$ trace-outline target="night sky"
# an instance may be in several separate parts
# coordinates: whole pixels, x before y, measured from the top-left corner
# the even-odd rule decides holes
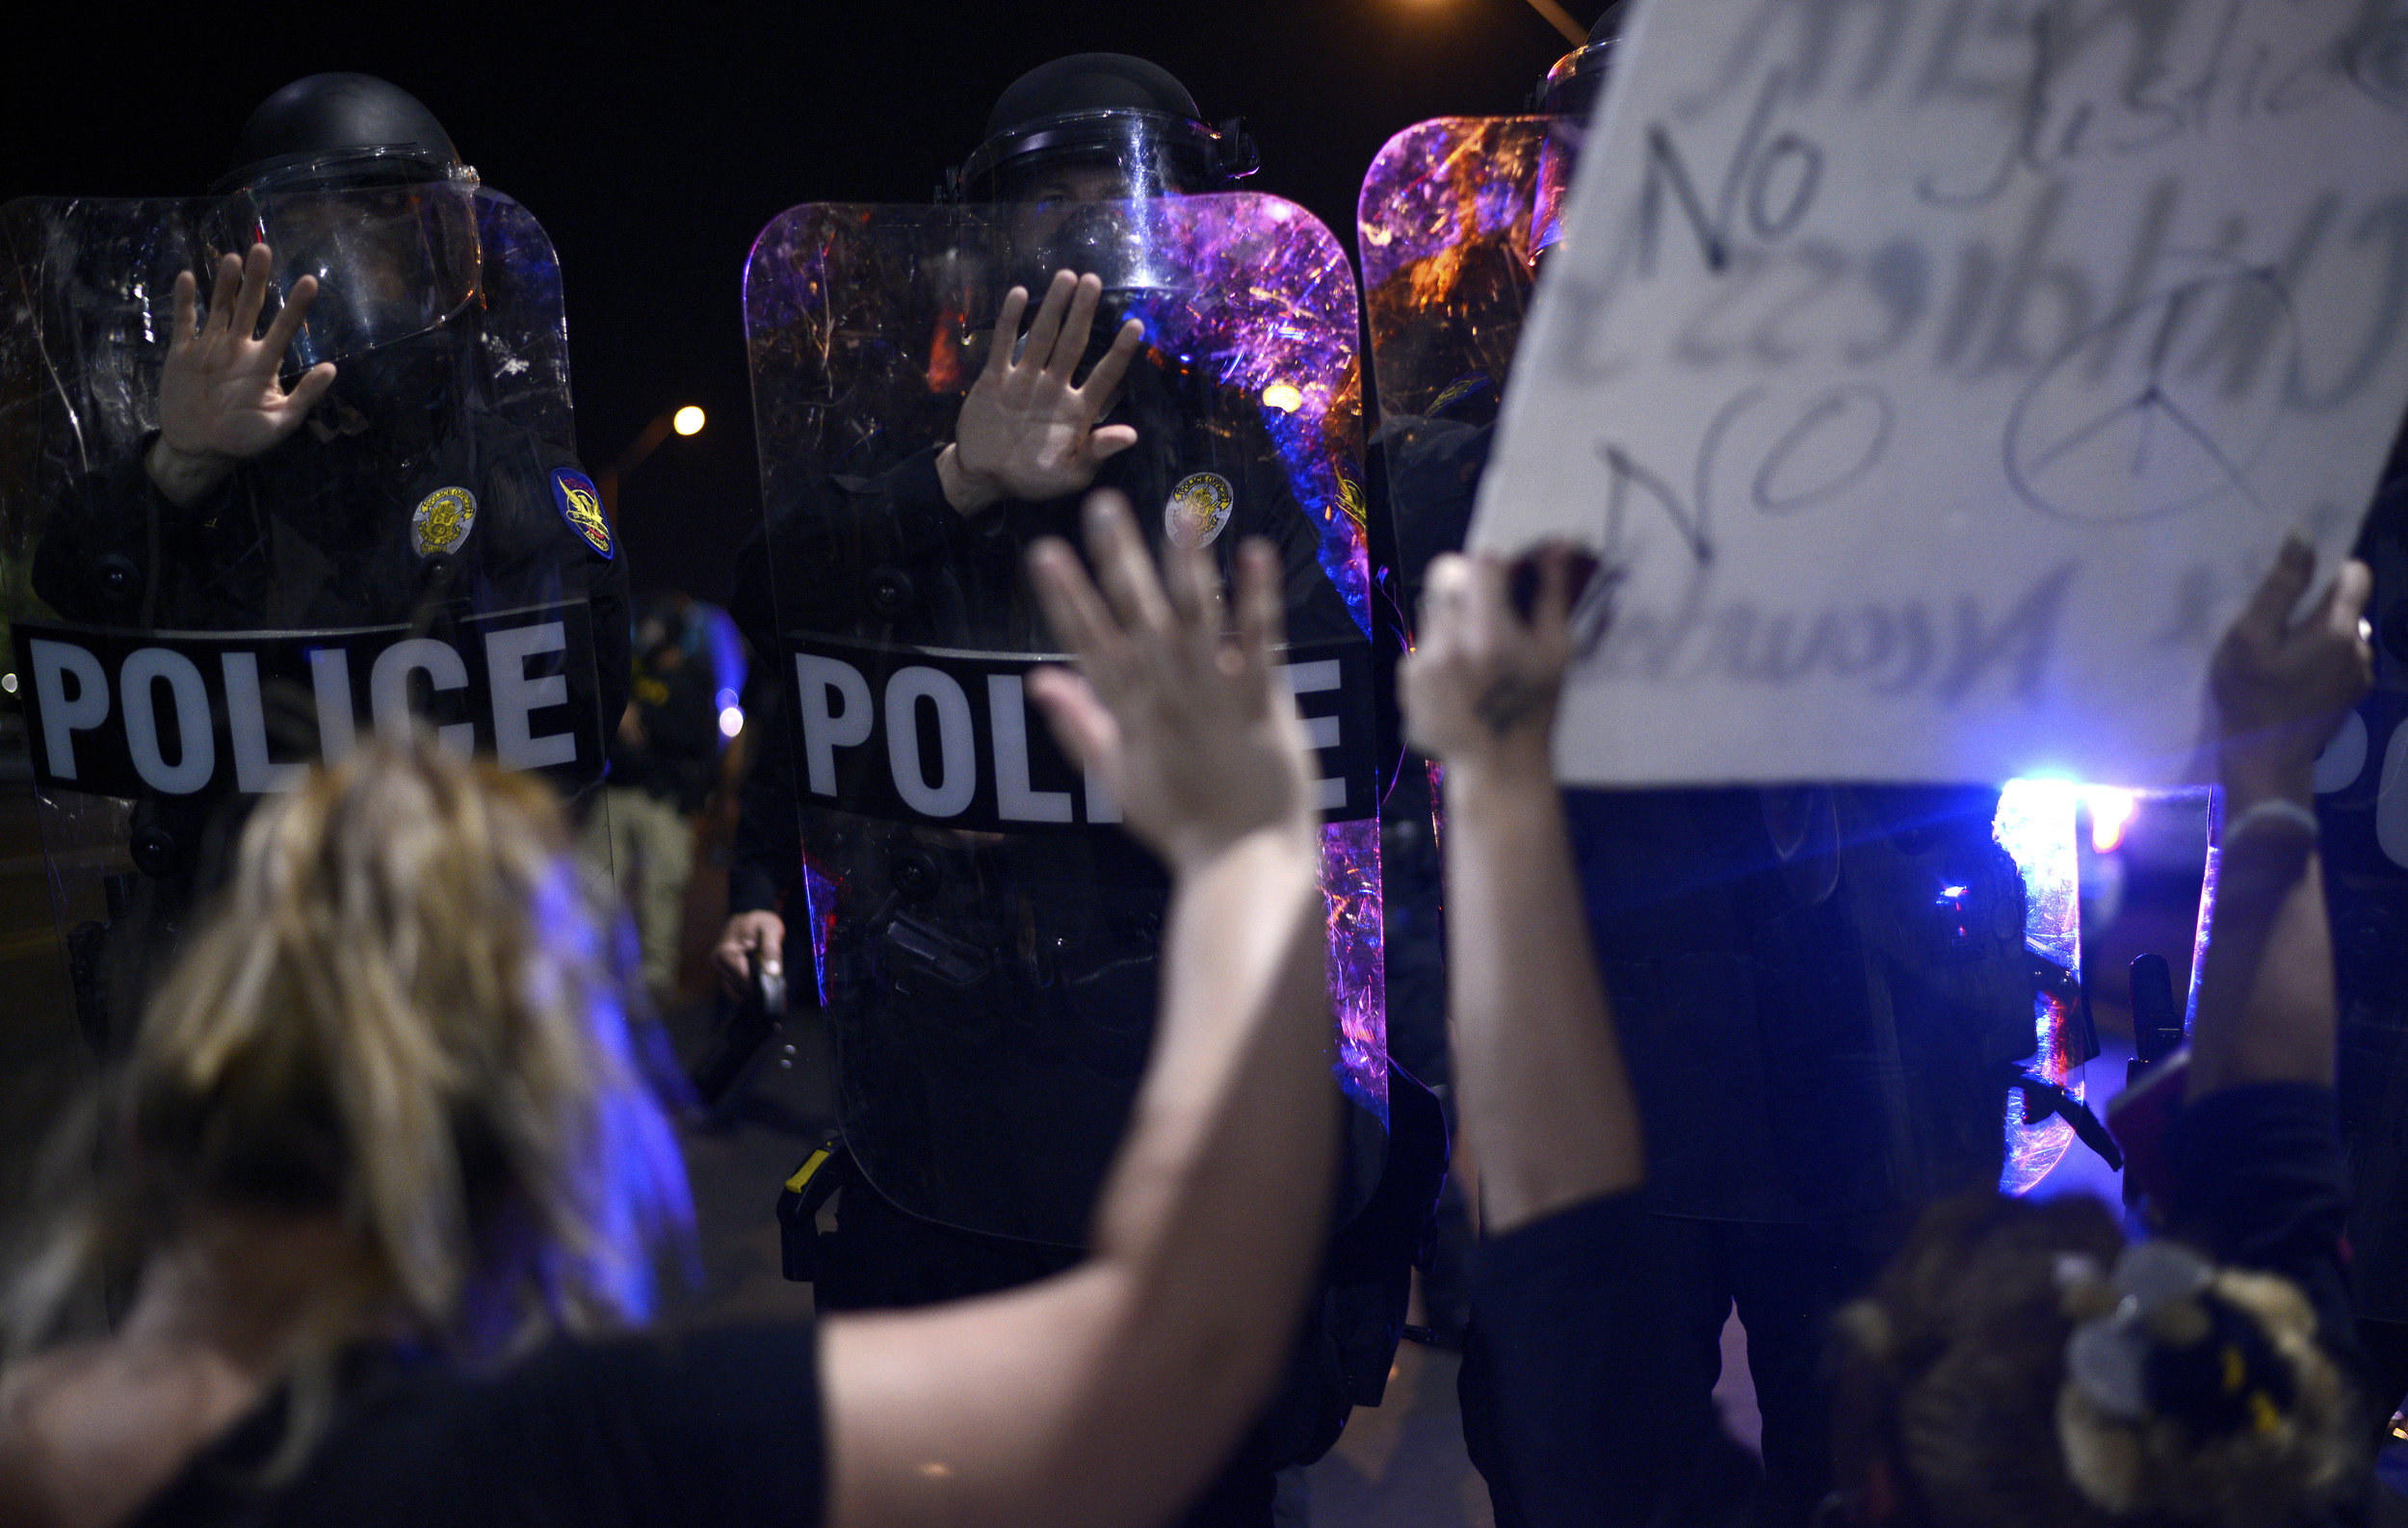
[[[526,204],[549,230],[563,266],[581,454],[598,471],[659,411],[692,401],[709,410],[704,435],[667,441],[622,487],[621,534],[639,588],[682,587],[707,599],[723,596],[733,550],[759,511],[739,303],[741,273],[753,236],[781,209],[809,200],[926,202],[943,171],[978,143],[993,97],[1026,68],[1070,51],[1117,50],[1153,58],[1185,81],[1209,119],[1244,116],[1265,162],[1247,188],[1301,201],[1351,245],[1361,173],[1388,136],[1429,116],[1512,113],[1567,43],[1522,0],[1223,0],[1211,4],[1123,4],[660,6],[224,6],[177,8],[85,5],[35,31],[20,13],[0,44],[0,201],[22,195],[171,195],[202,190],[222,172],[238,128],[261,98],[294,78],[324,70],[356,70],[390,78],[429,104],[486,183]],[[1584,24],[1603,0],[1570,0]]]

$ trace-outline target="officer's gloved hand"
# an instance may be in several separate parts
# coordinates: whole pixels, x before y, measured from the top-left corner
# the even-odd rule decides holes
[[[1026,683],[1066,752],[1102,780],[1121,804],[1126,826],[1181,875],[1200,868],[1223,852],[1261,833],[1311,856],[1319,823],[1303,727],[1292,697],[1275,670],[1274,650],[1282,639],[1281,563],[1269,541],[1251,538],[1241,547],[1237,567],[1234,629],[1225,616],[1214,568],[1201,548],[1167,551],[1164,586],[1123,496],[1105,490],[1087,500],[1088,554],[1103,586],[1090,581],[1070,547],[1056,538],[1041,539],[1030,552],[1032,576],[1054,633],[1078,658],[1078,673],[1053,667],[1034,670]]]
[[[246,258],[227,253],[220,263],[206,317],[196,327],[196,277],[187,271],[176,277],[170,345],[161,379],[159,434],[144,461],[148,475],[164,495],[178,505],[194,504],[222,481],[237,461],[264,455],[297,430],[335,380],[335,365],[322,362],[299,379],[288,392],[278,380],[279,368],[318,292],[316,278],[305,276],[296,281],[280,312],[261,338],[252,339],[268,290],[272,251],[263,244],[253,246]]]
[[[782,981],[782,954],[786,931],[781,917],[772,910],[756,910],[731,915],[714,951],[714,962],[726,992],[741,998],[753,981],[752,962],[758,962],[766,974]]]
[[[956,426],[956,440],[939,455],[936,467],[948,500],[961,514],[974,514],[1006,498],[1036,503],[1078,492],[1090,486],[1102,461],[1137,443],[1137,431],[1129,425],[1096,426],[1111,406],[1142,338],[1142,325],[1128,320],[1083,384],[1073,385],[1075,369],[1086,351],[1102,293],[1099,277],[1057,272],[1015,359],[1013,353],[1029,294],[1015,286],[1005,299],[984,366],[965,398]]]

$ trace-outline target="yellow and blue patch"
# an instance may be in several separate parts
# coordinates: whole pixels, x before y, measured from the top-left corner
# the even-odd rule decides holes
[[[1486,375],[1475,372],[1459,377],[1443,388],[1432,401],[1427,411],[1430,416],[1444,416],[1468,401],[1482,398],[1494,391],[1496,383]]]
[[[575,469],[558,468],[551,473],[551,487],[561,514],[570,527],[606,561],[614,556],[613,535],[603,510],[600,494],[589,478]]]

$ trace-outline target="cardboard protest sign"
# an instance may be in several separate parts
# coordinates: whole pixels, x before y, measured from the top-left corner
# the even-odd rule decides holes
[[[2327,572],[2349,548],[2408,392],[2408,12],[2343,0],[1651,0],[1624,46],[1581,166],[1564,246],[1543,276],[1472,533],[1475,546],[1505,552],[1570,536],[1621,572],[1606,635],[1577,671],[1558,755],[1566,779],[1603,784],[1820,779],[1987,780],[2044,774],[2146,786],[2193,772],[2211,647],[2288,532],[2309,536]]]

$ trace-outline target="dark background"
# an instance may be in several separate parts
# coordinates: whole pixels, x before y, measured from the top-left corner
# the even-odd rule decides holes
[[[385,76],[427,102],[486,182],[527,205],[547,227],[563,265],[582,456],[597,471],[661,410],[697,402],[711,420],[703,435],[667,441],[622,487],[619,529],[638,585],[723,598],[732,552],[759,511],[740,310],[740,275],[753,236],[781,209],[812,200],[921,202],[980,139],[994,96],[1023,71],[1062,53],[1111,49],[1153,58],[1186,82],[1209,119],[1244,116],[1265,162],[1247,187],[1301,201],[1351,246],[1361,174],[1390,135],[1429,116],[1512,113],[1568,43],[1523,0],[1229,0],[1210,4],[571,6],[388,4],[179,8],[82,4],[42,18],[31,0],[0,31],[0,201],[23,195],[175,195],[201,191],[222,171],[238,128],[260,100],[290,80],[325,69]],[[1570,0],[1584,25],[1603,0]]]

